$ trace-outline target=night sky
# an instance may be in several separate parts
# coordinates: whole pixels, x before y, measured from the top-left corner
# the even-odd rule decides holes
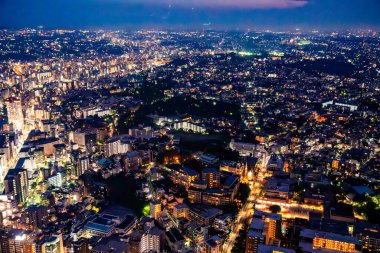
[[[281,30],[298,28],[311,29],[325,29],[323,30],[354,28],[380,28],[380,0],[233,0],[0,0],[0,28],[20,28],[42,26],[49,28],[175,28],[191,29],[195,28],[236,29],[266,29]]]

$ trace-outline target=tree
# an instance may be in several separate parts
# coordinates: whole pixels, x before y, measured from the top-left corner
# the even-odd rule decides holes
[[[37,184],[38,183],[34,182],[31,184],[31,187],[34,191],[37,187]]]
[[[238,193],[239,200],[240,198],[244,204],[245,203],[249,196],[251,190],[248,184],[241,183],[239,186]]]
[[[240,228],[239,234],[235,241],[233,248],[231,249],[231,253],[238,253],[245,252],[246,246],[246,240],[247,232],[248,228],[246,224],[244,224],[242,228],[241,230]]]
[[[276,214],[281,212],[281,207],[278,205],[273,205],[269,207],[269,209],[272,213],[276,213]]]

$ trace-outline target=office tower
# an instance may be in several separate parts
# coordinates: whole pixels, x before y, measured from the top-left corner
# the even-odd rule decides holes
[[[161,202],[157,200],[155,200],[150,203],[150,214],[151,218],[158,219],[161,212]]]
[[[75,176],[79,177],[80,176],[86,172],[89,168],[90,165],[89,158],[88,156],[83,156],[78,159],[77,168],[75,172]]]
[[[13,169],[9,170],[4,180],[5,194],[11,194],[18,203],[22,203],[26,201],[28,194],[28,182],[27,171],[24,169],[15,168],[17,169]]]
[[[17,98],[12,97],[7,99],[6,99],[5,103],[7,110],[7,115],[9,124],[12,126],[12,130],[17,131],[22,131],[24,120],[24,119],[21,100]]]

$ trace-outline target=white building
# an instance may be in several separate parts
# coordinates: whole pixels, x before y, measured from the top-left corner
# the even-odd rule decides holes
[[[48,185],[51,186],[57,187],[59,187],[57,188],[62,187],[63,180],[62,175],[61,173],[57,173],[57,174],[50,176],[47,181],[48,181]]]
[[[134,137],[139,138],[149,139],[153,137],[154,136],[154,132],[152,128],[150,127],[137,127],[139,128],[135,128],[129,129],[129,135]]]
[[[182,122],[177,122],[173,123],[172,128],[176,130],[183,129],[181,130],[187,131],[191,131],[197,133],[204,133],[206,132],[206,128],[202,126],[186,121],[180,121]]]
[[[81,118],[85,119],[88,117],[93,116],[104,117],[112,114],[112,110],[108,108],[101,108],[97,106],[88,106],[90,107],[83,108],[79,110],[75,111],[75,117],[77,118]]]
[[[109,139],[106,143],[105,148],[105,152],[107,156],[110,156],[118,154],[124,154],[130,151],[132,151],[132,143],[129,135],[122,135],[118,136],[115,136]]]
[[[256,149],[256,145],[251,143],[243,142],[237,142],[233,139],[232,139],[229,146],[230,146],[231,149],[239,152],[240,155],[249,155],[254,154]]]
[[[86,171],[90,168],[90,164],[89,157],[87,156],[83,156],[85,157],[80,157],[78,160],[77,168],[76,172],[76,176],[78,177],[82,175]]]
[[[156,252],[160,253],[161,251],[161,241],[163,236],[165,232],[156,227],[152,227],[152,228],[142,235],[140,243],[140,253],[152,252]]]
[[[24,122],[24,119],[22,106],[21,99],[15,98],[11,97],[13,98],[8,98],[5,102],[5,104],[7,109],[7,113],[8,121],[14,131],[22,131]]]
[[[329,106],[335,106],[340,107],[347,108],[351,111],[356,111],[358,108],[358,106],[350,104],[339,102],[332,100],[330,101],[329,101],[322,103],[322,108],[325,108]]]

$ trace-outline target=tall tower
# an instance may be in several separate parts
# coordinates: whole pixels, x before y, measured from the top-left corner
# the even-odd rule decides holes
[[[6,99],[5,103],[7,110],[7,115],[9,124],[12,126],[12,130],[17,131],[22,131],[24,122],[24,118],[23,114],[22,107],[21,99],[13,97],[9,97],[11,98]]]
[[[14,198],[18,203],[22,203],[26,201],[28,193],[28,183],[27,172],[25,169],[21,169],[15,168],[17,169],[13,169],[9,170],[4,180],[5,192],[5,194],[12,194]]]
[[[265,244],[270,245],[279,245],[280,243],[281,238],[282,234],[281,235],[282,216],[279,214],[269,213],[257,210],[255,210],[253,218],[259,219],[263,220],[263,225],[264,223],[262,234],[265,235]]]
[[[165,232],[164,231],[157,228],[158,227],[153,227],[142,235],[140,243],[140,253],[151,252],[161,252],[162,245],[161,244],[162,239],[163,235]]]
[[[150,214],[151,218],[158,219],[160,215],[161,211],[161,202],[157,200],[155,200],[150,203]]]

